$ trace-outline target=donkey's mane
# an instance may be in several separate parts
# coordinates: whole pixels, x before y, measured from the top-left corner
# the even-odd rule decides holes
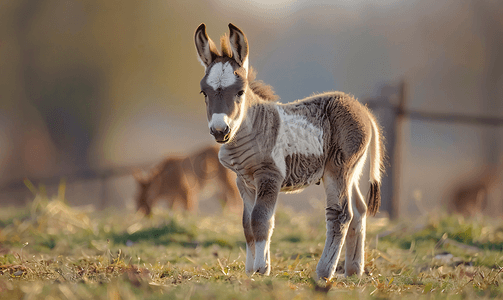
[[[247,78],[250,87],[254,94],[267,101],[276,101],[280,98],[275,93],[272,87],[261,80],[256,80],[256,75],[257,73],[250,65]],[[229,35],[225,34],[225,35],[221,36],[220,40],[221,48],[223,56],[227,57],[232,58],[233,54],[230,45]]]
[[[265,83],[261,80],[257,80],[255,79],[256,75],[257,72],[251,67],[249,67],[248,78],[249,86],[253,92],[253,93],[257,95],[263,99],[269,101],[277,101],[280,97],[274,93],[273,87]]]

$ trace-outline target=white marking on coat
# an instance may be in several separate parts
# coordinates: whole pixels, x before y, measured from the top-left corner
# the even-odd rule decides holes
[[[280,119],[280,126],[275,146],[272,151],[272,157],[283,176],[286,176],[286,170],[285,157],[292,154],[311,155],[323,156],[323,130],[311,123],[302,115],[288,114],[279,106],[277,107]]]
[[[229,125],[229,121],[230,121],[226,113],[216,113],[214,114],[213,114],[211,119],[208,125],[210,129],[213,128],[218,131],[222,131]]]
[[[219,62],[214,64],[209,73],[207,77],[207,84],[211,86],[215,90],[226,87],[230,86],[236,82],[236,76],[233,69],[232,65],[228,62],[224,64],[221,62]]]

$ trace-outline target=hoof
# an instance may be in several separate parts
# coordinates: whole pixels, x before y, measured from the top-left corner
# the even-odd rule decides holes
[[[254,273],[253,269],[245,269],[245,272],[248,277],[251,277],[255,272]]]
[[[271,274],[270,273],[270,266],[266,265],[262,266],[255,266],[254,269],[256,274],[267,275]]]
[[[314,277],[315,281],[323,280],[324,281],[328,281],[332,279],[331,273],[330,270],[321,269],[317,269]]]

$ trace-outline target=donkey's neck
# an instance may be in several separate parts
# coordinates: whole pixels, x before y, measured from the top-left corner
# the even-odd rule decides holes
[[[248,139],[255,139],[259,135],[263,134],[264,127],[257,127],[257,123],[261,123],[260,120],[261,116],[260,114],[263,109],[264,104],[256,102],[251,105],[248,105],[248,107],[244,117],[236,134],[232,141],[229,144],[229,146],[236,146],[245,143],[249,143]]]
[[[248,103],[246,112],[238,130],[231,141],[224,145],[224,148],[230,149],[243,147],[247,148],[251,146],[263,148],[266,145],[274,145],[277,134],[278,122],[278,116],[276,107],[276,103],[264,101],[260,99],[253,99],[253,103]]]
[[[234,171],[248,187],[254,187],[254,174],[259,171],[269,170],[274,164],[271,154],[276,142],[279,125],[279,117],[277,111],[276,104],[271,102],[256,102],[246,110],[246,114],[236,134],[232,140],[222,146],[219,153],[219,159],[224,166]]]

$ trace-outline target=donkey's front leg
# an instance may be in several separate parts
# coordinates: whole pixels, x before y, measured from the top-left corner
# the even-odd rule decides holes
[[[245,271],[247,275],[251,276],[255,272],[254,268],[255,252],[255,241],[252,229],[251,220],[251,214],[255,201],[255,191],[246,186],[239,178],[236,180],[238,189],[243,200],[243,216],[242,223],[244,231],[246,242],[246,258]]]
[[[335,180],[329,176],[324,176],[324,183],[327,197],[326,218],[326,226],[327,230],[325,246],[322,254],[316,269],[318,279],[330,279],[333,277],[344,241],[347,233],[349,224],[352,218],[352,212],[349,200],[351,195],[345,180]]]
[[[271,266],[270,261],[270,253],[269,248],[274,226],[274,215],[276,203],[282,180],[281,180],[280,176],[273,176],[269,174],[265,176],[256,177],[256,181],[257,191],[255,204],[251,216],[252,229],[255,242],[255,250],[254,271],[262,274],[269,275]]]

